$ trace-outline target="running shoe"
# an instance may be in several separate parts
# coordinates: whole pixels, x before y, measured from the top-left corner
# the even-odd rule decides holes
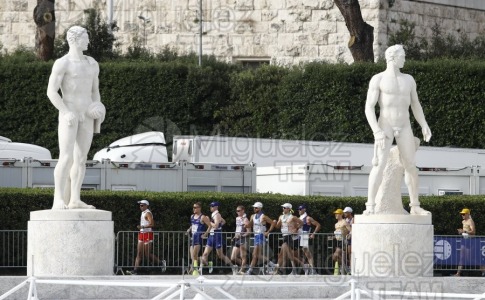
[[[135,270],[130,270],[132,271],[128,270],[127,269],[126,274],[131,275],[138,275],[137,271]]]
[[[266,274],[273,274],[275,269],[275,265],[272,261],[268,261],[268,263],[266,267]]]
[[[213,271],[213,262],[211,261],[209,261],[208,265],[209,267],[209,271],[207,271],[211,274]]]
[[[166,272],[167,268],[166,266],[167,266],[166,260],[161,260],[160,263],[161,271],[162,273]]]

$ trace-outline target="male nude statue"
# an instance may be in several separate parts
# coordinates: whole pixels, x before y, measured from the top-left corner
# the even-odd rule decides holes
[[[59,141],[59,159],[54,172],[55,185],[54,200],[52,209],[82,209],[87,208],[94,209],[94,206],[86,204],[80,200],[80,192],[85,173],[87,156],[93,137],[93,133],[99,133],[101,124],[105,116],[105,107],[100,101],[99,84],[98,80],[99,68],[98,63],[92,58],[83,54],[89,43],[87,30],[78,26],[72,26],[67,33],[67,40],[70,48],[68,53],[54,63],[47,88],[47,95],[52,103],[59,111],[58,137]],[[62,98],[59,92],[59,88],[62,93]]]
[[[423,111],[418,99],[415,82],[412,76],[399,72],[405,61],[405,53],[402,45],[396,45],[388,48],[385,53],[387,64],[386,70],[372,77],[369,87],[365,108],[366,117],[374,135],[375,141],[374,157],[372,162],[373,166],[369,176],[369,188],[365,214],[374,214],[376,195],[383,178],[383,173],[394,138],[399,149],[403,166],[405,170],[405,182],[409,190],[411,214],[425,215],[430,213],[421,208],[418,197],[418,176],[415,161],[416,148],[410,122],[409,107],[411,107],[414,117],[421,126],[424,139],[427,143],[432,135],[424,116]],[[378,120],[375,111],[375,106],[379,102],[380,112]]]

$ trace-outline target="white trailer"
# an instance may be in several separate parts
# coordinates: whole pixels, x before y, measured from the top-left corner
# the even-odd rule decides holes
[[[368,186],[368,176],[372,167],[366,166],[334,166],[326,164],[298,164],[294,165],[271,167],[257,167],[257,193],[278,193],[292,195],[314,195],[337,196],[367,196]],[[436,195],[465,194],[470,195],[485,194],[485,175],[480,172],[481,168],[476,166],[457,169],[433,168],[419,168],[419,195]],[[403,181],[401,191],[403,195],[408,195],[408,191]]]
[[[327,142],[272,139],[249,138],[239,137],[207,136],[174,136],[173,141],[173,162],[184,160],[191,162],[209,162],[247,164],[252,163],[259,167],[311,163],[329,163],[340,165],[363,165],[370,161],[373,149],[372,145],[364,144],[356,144],[336,142],[331,141]]]
[[[129,162],[113,162],[109,160],[101,161],[88,161],[82,189],[122,191],[167,191],[171,192],[200,191],[250,193],[256,192],[256,171],[255,167],[244,165],[227,164],[179,163],[151,163]],[[54,182],[53,172],[58,160],[39,160],[27,159],[23,161],[17,160],[0,160],[0,187],[39,188],[54,188]]]
[[[255,164],[257,168],[257,192],[268,192],[297,195],[360,196],[367,196],[368,177],[374,152],[374,144],[345,143],[332,141],[326,142],[214,136],[199,136],[174,136],[173,151],[173,161],[180,161],[184,160],[195,163],[206,162],[238,163]],[[485,149],[471,149],[421,146],[416,153],[416,165],[419,171],[420,180],[419,191],[421,195],[472,194],[485,194],[485,179],[481,175],[480,170],[485,164]],[[407,194],[407,189],[403,183],[403,194]]]
[[[163,133],[149,132],[118,140],[96,154],[93,161],[88,162],[83,188],[108,190],[187,191],[261,192],[268,192],[297,195],[367,196],[367,183],[374,151],[373,144],[266,139],[212,136],[174,136],[172,163],[168,162]],[[419,191],[421,195],[468,194],[485,194],[485,177],[480,172],[485,163],[485,150],[477,149],[443,148],[422,146],[418,150],[416,156],[416,165],[419,170]],[[57,160],[32,160],[4,159],[0,158],[0,186],[31,187],[53,187],[53,169]],[[403,193],[407,195],[407,188],[402,184]]]
[[[254,163],[258,167],[280,167],[302,164],[326,164],[334,166],[370,166],[374,152],[374,144],[349,143],[330,141],[323,142],[315,141],[270,139],[212,136],[173,136],[173,162],[184,160],[191,162],[231,163],[242,164]],[[418,150],[416,156],[416,165],[421,168],[428,168],[437,169],[441,168],[452,169],[459,169],[471,166],[485,166],[485,149],[471,149],[421,146]]]

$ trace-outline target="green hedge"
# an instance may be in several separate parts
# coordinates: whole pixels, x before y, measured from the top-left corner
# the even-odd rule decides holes
[[[385,69],[385,63],[371,64],[334,65],[315,63],[293,68],[270,66],[247,70],[236,65],[210,61],[202,68],[187,62],[124,62],[101,63],[100,86],[102,99],[108,111],[101,135],[95,136],[90,156],[116,139],[148,130],[157,130],[165,132],[169,143],[173,134],[222,134],[233,136],[319,140],[331,140],[353,142],[372,142],[372,136],[364,114],[365,99],[370,78]],[[413,75],[417,82],[420,99],[433,135],[429,146],[453,146],[484,149],[485,141],[484,121],[485,113],[482,103],[485,98],[485,61],[464,61],[440,60],[425,62],[408,62],[402,71]],[[2,123],[0,134],[18,142],[34,143],[47,148],[57,157],[57,112],[46,96],[46,89],[52,63],[0,59],[0,119]],[[416,135],[421,136],[420,129],[414,126]]]
[[[238,67],[219,63],[215,63],[203,68],[193,65],[174,62],[156,64],[150,63],[132,62],[112,63],[101,64],[100,83],[101,98],[108,112],[102,127],[101,134],[94,137],[90,155],[117,139],[136,133],[155,130],[164,132],[170,135],[187,133],[187,129],[197,134],[210,134],[219,119],[215,116],[215,112],[226,106],[229,100],[230,79],[231,70]],[[52,63],[31,62],[23,64],[16,62],[0,62],[0,79],[2,83],[0,87],[0,119],[2,123],[0,134],[18,142],[32,143],[48,148],[56,158],[58,154],[57,127],[57,111],[46,96],[47,85]]]
[[[192,212],[192,203],[199,201],[203,204],[203,212],[209,215],[209,203],[213,201],[221,202],[220,212],[227,221],[224,230],[233,231],[235,227],[235,210],[237,205],[241,204],[245,206],[249,216],[252,212],[251,205],[257,201],[263,202],[265,213],[275,220],[282,211],[280,205],[286,202],[292,203],[294,208],[303,203],[308,205],[308,213],[322,224],[322,232],[334,232],[335,219],[332,212],[337,208],[352,207],[357,214],[361,213],[365,208],[365,199],[361,197],[292,196],[276,194],[240,194],[218,193],[174,193],[132,192],[82,191],[82,200],[100,209],[112,211],[115,228],[115,232],[137,230],[136,226],[139,222],[140,213],[137,201],[141,199],[149,199],[158,230],[165,231],[175,231],[186,230],[189,226],[189,219]],[[485,236],[485,196],[430,196],[421,198],[422,207],[432,212],[435,234],[457,234],[456,229],[461,227],[461,218],[458,212],[465,207],[470,208],[477,227],[477,234]],[[0,202],[3,208],[0,212],[0,230],[7,230],[26,229],[30,211],[50,209],[52,205],[53,190],[45,189],[25,189],[3,188],[0,191]],[[404,206],[408,205],[407,199]]]
[[[364,109],[368,85],[371,77],[385,69],[385,64],[326,65],[314,63],[290,70],[273,67],[265,67],[232,76],[237,94],[229,107],[224,110],[223,121],[229,136],[237,136],[241,135],[310,140],[331,140],[351,142],[373,142],[373,138],[364,113]],[[402,71],[413,76],[417,83],[418,94],[433,135],[429,146],[454,146],[468,148],[485,148],[484,124],[485,114],[482,103],[485,99],[485,61],[463,61],[441,60],[427,62],[408,62]],[[422,137],[420,129],[414,121],[415,136]],[[258,121],[266,119],[266,123]]]

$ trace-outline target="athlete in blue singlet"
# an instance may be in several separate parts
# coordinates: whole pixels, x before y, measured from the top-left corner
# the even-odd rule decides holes
[[[201,202],[196,202],[193,206],[193,213],[190,218],[191,225],[187,231],[188,234],[191,234],[190,255],[191,255],[192,263],[189,273],[190,274],[193,272],[194,268],[198,267],[198,257],[202,244],[202,240],[204,233],[208,233],[210,229],[210,222],[209,218],[201,213]]]
[[[315,235],[320,229],[321,226],[320,223],[307,214],[307,208],[305,204],[303,204],[298,207],[300,218],[303,222],[302,229],[300,233],[300,247],[303,251],[308,261],[309,269],[305,269],[305,274],[315,275],[314,265],[314,261],[313,256],[309,248],[309,240],[314,239]],[[315,226],[315,231],[311,232],[312,225]]]
[[[263,203],[257,202],[253,205],[254,213],[251,217],[248,225],[245,226],[248,228],[252,228],[254,233],[254,245],[251,263],[249,269],[243,274],[251,275],[255,266],[260,258],[264,261],[266,260],[262,252],[262,249],[265,242],[265,239],[274,228],[276,224],[276,221],[274,221],[262,212]],[[266,232],[266,225],[270,223],[270,227]]]
[[[212,202],[210,205],[211,215],[210,228],[209,235],[205,249],[203,254],[201,258],[201,267],[204,265],[208,265],[208,257],[213,248],[216,248],[216,253],[219,259],[223,260],[227,265],[232,266],[231,261],[228,257],[224,254],[222,246],[223,246],[222,239],[222,226],[225,222],[218,210],[219,206],[220,206],[219,202]],[[212,268],[209,268],[209,273],[212,273]]]

